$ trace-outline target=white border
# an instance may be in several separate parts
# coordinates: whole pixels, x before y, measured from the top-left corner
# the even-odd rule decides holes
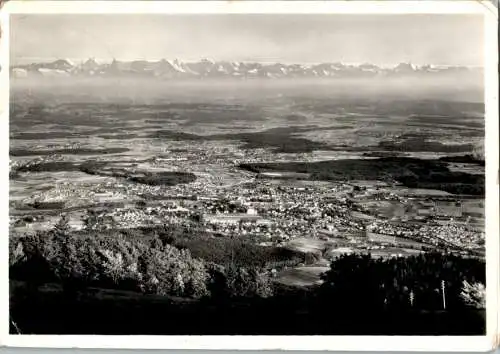
[[[109,13],[129,14],[140,13],[207,14],[230,13],[259,13],[302,14],[306,13],[367,14],[401,14],[416,13],[439,14],[482,14],[486,11],[497,11],[489,1],[472,1],[468,0],[458,1],[445,0],[436,2],[418,0],[408,1],[401,0],[396,2],[388,1],[365,1],[361,2],[351,1],[188,1],[53,1],[19,1],[7,2],[3,9],[10,13],[36,14],[45,13],[84,13],[88,14]]]
[[[9,31],[9,17],[7,13],[0,8],[0,96],[0,159],[3,171],[8,171],[9,153],[9,88]],[[9,333],[9,320],[8,301],[9,297],[8,276],[8,263],[0,267],[0,303],[0,315],[3,315],[0,321],[0,344],[3,344],[3,337],[5,333]],[[9,235],[9,207],[8,203],[9,195],[9,177],[7,173],[0,174],[0,226],[3,234]],[[9,258],[8,243],[8,237],[0,239],[0,250],[4,256],[0,258],[5,262]]]
[[[8,99],[9,37],[8,26],[9,14],[68,13],[118,13],[122,14],[139,13],[201,14],[236,13],[274,13],[399,14],[417,13],[440,14],[483,14],[485,19],[485,42],[486,150],[486,196],[485,209],[487,224],[486,230],[487,276],[487,335],[474,337],[330,336],[262,336],[256,337],[220,336],[88,336],[8,335],[8,287],[1,287],[1,299],[3,319],[0,325],[0,344],[15,347],[159,349],[201,349],[266,350],[279,349],[288,350],[425,351],[454,351],[459,352],[488,351],[496,347],[499,326],[497,314],[499,288],[498,263],[499,246],[498,153],[498,86],[497,65],[498,61],[497,10],[489,1],[465,1],[332,1],[235,1],[146,1],[16,1],[6,3],[0,13],[2,36],[0,40],[0,64],[3,69],[0,74],[0,145],[4,156],[8,156]],[[0,240],[5,257],[0,259],[8,260],[8,178],[4,172],[0,184],[0,198],[1,204],[0,223],[4,231]],[[3,265],[0,269],[2,279],[7,279],[8,267]]]

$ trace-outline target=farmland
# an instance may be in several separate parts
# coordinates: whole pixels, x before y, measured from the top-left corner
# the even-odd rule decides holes
[[[423,300],[418,310],[435,312],[441,298],[432,294],[441,279],[428,276],[433,272],[448,280],[452,307],[462,309],[459,299],[461,281],[484,282],[484,158],[481,154],[484,130],[483,106],[444,86],[442,97],[425,97],[425,88],[412,98],[389,89],[379,94],[323,84],[288,85],[252,82],[218,86],[138,81],[135,89],[125,81],[101,80],[72,86],[65,83],[29,87],[13,83],[10,112],[10,204],[11,280],[39,284],[39,290],[20,289],[41,303],[56,304],[60,292],[74,294],[96,315],[105,298],[123,299],[124,303],[140,295],[150,311],[163,299],[174,316],[189,318],[190,311],[203,310],[209,319],[211,307],[227,302],[234,309],[218,330],[228,330],[231,316],[253,316],[244,308],[252,303],[261,315],[286,298],[275,314],[294,321],[287,307],[306,293],[297,308],[320,317],[321,311],[311,307],[331,283],[345,282],[349,274],[368,288],[352,289],[347,285],[333,295],[350,306],[349,291],[371,291],[383,283],[388,293],[375,292],[373,308],[394,313],[405,307],[410,284]],[[20,304],[27,306],[24,295],[14,297],[14,313],[35,333],[39,328]],[[427,270],[404,277],[391,271],[394,264],[411,269],[413,263]],[[371,266],[380,267],[381,277],[367,283]],[[359,273],[349,273],[348,263],[360,264]],[[405,285],[390,285],[393,277]]]

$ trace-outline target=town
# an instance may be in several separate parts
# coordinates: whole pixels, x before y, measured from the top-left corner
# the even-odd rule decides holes
[[[11,198],[11,232],[28,233],[51,228],[58,222],[61,213],[67,216],[71,227],[76,231],[95,230],[128,229],[166,225],[181,227],[188,225],[214,237],[246,239],[263,247],[282,247],[318,255],[308,266],[316,270],[317,276],[327,268],[327,262],[343,254],[370,254],[377,258],[403,257],[430,251],[451,252],[464,256],[484,258],[484,203],[482,199],[456,196],[445,192],[412,188],[380,181],[312,181],[299,174],[253,173],[237,167],[243,162],[286,161],[287,155],[271,154],[263,150],[245,150],[219,145],[216,149],[194,148],[189,152],[172,147],[163,151],[160,157],[142,158],[126,155],[117,162],[117,156],[99,158],[107,165],[95,175],[85,177],[85,173],[75,171],[76,182],[66,178],[50,188],[22,198]],[[135,176],[146,171],[189,171],[196,176],[196,181],[167,186],[138,183],[109,173],[121,170],[123,175]],[[48,155],[40,158],[11,162],[11,171],[41,170],[37,174],[44,175],[43,167],[50,163],[69,163],[66,156]],[[78,163],[78,159],[72,158],[71,163]],[[303,154],[302,159],[309,158]]]

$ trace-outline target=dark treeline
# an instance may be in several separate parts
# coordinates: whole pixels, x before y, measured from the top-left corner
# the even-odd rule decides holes
[[[11,286],[11,318],[24,333],[207,334],[478,334],[484,333],[484,312],[463,299],[464,281],[473,284],[485,284],[485,265],[483,261],[433,253],[410,257],[385,260],[358,255],[343,256],[331,263],[331,269],[323,275],[324,284],[307,289],[287,288],[277,285],[262,266],[251,261],[256,251],[236,246],[233,253],[229,242],[219,258],[204,251],[190,252],[189,247],[179,250],[166,235],[146,237],[120,236],[103,233],[72,234],[63,221],[49,233],[10,239],[10,272]],[[268,257],[270,262],[276,261],[276,254],[261,254]],[[214,244],[206,249],[224,248]]]
[[[481,166],[485,166],[485,162],[484,158],[480,158],[471,154],[465,154],[467,155],[455,156],[449,156],[441,157],[439,160],[447,162],[463,163],[467,163],[476,164]]]
[[[240,168],[256,173],[273,171],[306,173],[310,174],[309,178],[313,180],[337,181],[360,180],[373,180],[396,181],[410,188],[421,188],[442,190],[456,194],[484,195],[484,175],[480,175],[451,171],[445,161],[420,159],[405,157],[385,157],[376,159],[357,159],[310,162],[257,163],[250,163],[240,164]]]
[[[130,150],[127,148],[117,148],[119,147],[111,148],[99,149],[83,148],[80,147],[76,148],[66,148],[46,150],[34,150],[19,148],[12,148],[9,152],[10,156],[20,157],[29,156],[46,156],[56,154],[63,154],[86,155],[90,155],[113,154],[127,152]]]
[[[108,176],[123,178],[129,181],[137,183],[155,186],[163,185],[168,186],[173,186],[179,184],[195,182],[196,175],[189,172],[175,171],[143,172],[138,176],[136,171],[132,171],[122,168],[113,168],[113,164],[109,162],[95,161],[91,160],[80,163],[62,161],[48,162],[41,162],[31,163],[12,168],[10,172],[10,178],[20,178],[20,173],[29,172],[41,172],[80,171],[91,175]],[[111,149],[106,152],[113,153],[118,152]],[[51,154],[43,152],[41,155],[49,155]]]
[[[469,152],[474,149],[474,144],[467,144],[449,145],[441,143],[442,142],[427,141],[426,138],[420,137],[411,137],[399,142],[392,141],[381,141],[378,145],[379,148],[392,152],[396,151],[403,152],[433,152],[456,153],[460,153]]]
[[[112,165],[99,161],[86,161],[79,166],[80,171],[93,175],[108,176],[124,178],[132,182],[133,182],[155,186],[163,185],[168,186],[173,186],[179,184],[194,182],[196,179],[196,175],[189,172],[172,171],[150,172],[142,172],[141,175],[137,175],[137,172],[128,170],[123,168],[113,168]]]
[[[180,227],[171,227],[169,225],[154,228],[153,233],[164,243],[180,249],[187,249],[193,257],[212,263],[225,266],[248,267],[255,267],[259,269],[266,270],[273,268],[281,269],[284,266],[297,265],[300,263],[307,263],[309,255],[302,252],[292,250],[281,247],[261,246],[247,238],[223,236],[224,237],[214,237],[209,233],[198,228],[193,228],[187,225]]]

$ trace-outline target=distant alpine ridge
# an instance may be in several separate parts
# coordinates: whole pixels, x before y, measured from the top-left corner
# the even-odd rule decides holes
[[[302,64],[284,64],[280,63],[268,64],[244,62],[216,61],[205,59],[195,62],[184,62],[177,60],[171,60],[148,61],[144,60],[128,61],[122,61],[114,60],[109,63],[99,63],[93,58],[76,65],[71,60],[60,59],[47,63],[35,63],[11,67],[11,78],[21,78],[37,76],[46,77],[67,77],[76,76],[87,77],[91,76],[104,77],[120,77],[135,76],[152,77],[168,79],[195,78],[295,78],[313,78],[317,77],[328,78],[353,78],[426,76],[468,74],[482,73],[482,69],[462,66],[436,66],[432,65],[416,66],[410,63],[401,63],[393,67],[385,68],[367,63],[356,65],[349,65],[337,62],[306,65]]]

